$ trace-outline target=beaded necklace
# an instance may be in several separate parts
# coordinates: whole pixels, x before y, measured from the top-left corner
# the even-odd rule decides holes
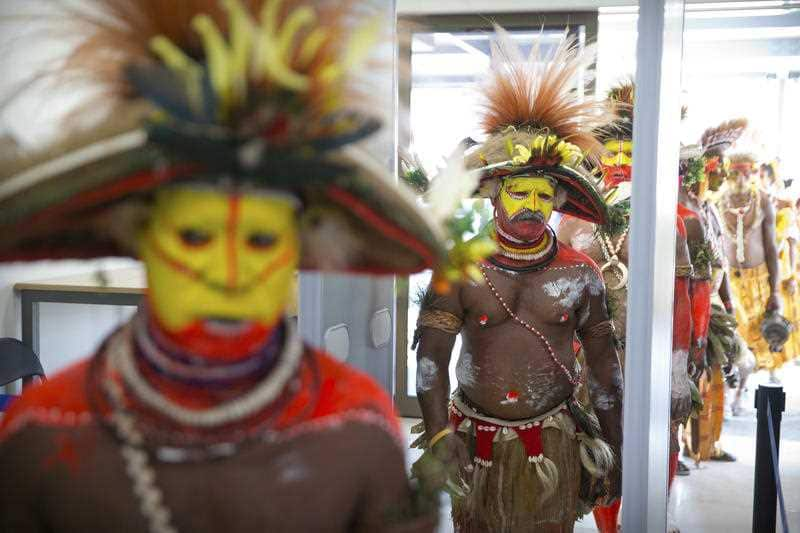
[[[487,285],[494,296],[503,308],[513,320],[540,339],[552,361],[559,367],[567,378],[570,384],[577,388],[582,383],[581,376],[577,374],[573,375],[557,357],[550,343],[542,333],[532,325],[522,319],[515,313],[511,309],[499,293],[487,274],[483,264],[479,264],[480,271]]]
[[[300,362],[303,351],[302,343],[293,326],[289,325],[283,352],[279,358],[274,369],[258,384],[250,391],[238,398],[207,409],[189,409],[174,402],[152,387],[140,373],[136,366],[129,324],[126,334],[113,336],[109,342],[109,365],[118,371],[129,388],[142,403],[177,423],[193,427],[207,428],[224,425],[247,417],[260,410],[277,398],[288,382],[295,374]]]
[[[554,232],[547,225],[547,230],[543,237],[545,241],[541,249],[537,251],[517,251],[513,248],[507,246],[499,239],[497,239],[498,245],[498,253],[503,256],[518,261],[539,261],[551,254],[556,240]],[[503,232],[501,228],[497,227],[496,232],[500,237],[511,242],[516,242],[512,237]]]
[[[190,410],[176,404],[148,385],[138,372],[133,361],[133,334],[130,323],[111,337],[103,351],[107,359],[105,373],[101,378],[103,387],[112,408],[108,419],[121,441],[120,451],[142,514],[146,519],[150,533],[179,533],[172,521],[172,513],[165,503],[163,492],[156,482],[156,473],[146,452],[144,435],[137,426],[136,416],[125,404],[125,392],[121,384],[113,375],[116,371],[140,401],[164,415],[180,423],[202,427],[216,426],[245,418],[270,404],[286,386],[296,372],[303,350],[302,342],[291,324],[287,325],[287,337],[278,365],[263,382],[239,400],[227,402],[216,408],[200,410]],[[238,449],[236,443],[225,442],[206,447],[210,456],[218,458],[233,455]],[[200,416],[210,412],[213,416]],[[272,393],[277,387],[277,394]]]

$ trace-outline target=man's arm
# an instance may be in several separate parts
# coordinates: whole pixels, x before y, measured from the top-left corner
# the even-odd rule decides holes
[[[463,490],[473,465],[464,442],[454,434],[456,428],[450,427],[448,409],[450,385],[448,368],[455,339],[462,326],[464,313],[460,298],[460,289],[456,285],[448,295],[436,296],[430,286],[422,303],[415,337],[418,341],[417,358],[417,396],[421,407],[429,451],[436,460],[426,462],[427,466],[422,465],[422,459],[415,465],[416,473],[427,489],[451,487],[449,490]]]
[[[587,382],[590,399],[602,430],[604,438],[611,448],[616,459],[616,467],[610,476],[611,484],[610,497],[615,498],[620,495],[621,485],[622,408],[623,376],[614,338],[613,329],[606,307],[605,290],[599,291],[593,289],[588,291],[585,303],[588,316],[583,324],[579,324],[578,333],[584,350],[585,358],[588,367]]]
[[[733,294],[727,269],[723,273],[720,287],[718,293],[727,313],[734,314]]]
[[[448,369],[455,340],[463,322],[463,311],[460,300],[460,289],[454,286],[448,295],[435,295],[433,288],[429,287],[421,306],[416,335],[418,339],[416,389],[428,438],[432,437],[445,428],[448,423],[448,405],[451,388]]]
[[[773,311],[782,312],[782,305],[779,288],[780,280],[780,271],[779,267],[775,225],[775,209],[773,203],[769,200],[767,196],[762,194],[761,197],[762,207],[764,214],[764,219],[762,223],[762,237],[766,264],[769,275],[770,296],[766,306],[767,311]]]
[[[705,229],[700,219],[695,216],[688,216],[683,218],[686,230],[686,236],[693,272],[689,290],[691,299],[692,333],[691,353],[693,362],[698,369],[704,368],[711,307],[710,261],[709,250]]]
[[[348,431],[355,444],[350,448],[356,452],[352,457],[358,457],[358,464],[365,477],[353,522],[349,529],[355,533],[434,533],[438,522],[438,501],[420,501],[418,495],[414,495],[409,487],[405,469],[404,455],[395,437],[378,426],[371,427],[360,424],[352,424]]]

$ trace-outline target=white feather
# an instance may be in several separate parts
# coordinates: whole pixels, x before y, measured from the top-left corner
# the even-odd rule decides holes
[[[450,217],[461,204],[462,200],[469,198],[474,194],[478,186],[479,176],[478,172],[468,171],[464,165],[464,157],[462,148],[457,148],[446,160],[444,166],[433,180],[426,196],[428,213],[435,223],[440,224]]]

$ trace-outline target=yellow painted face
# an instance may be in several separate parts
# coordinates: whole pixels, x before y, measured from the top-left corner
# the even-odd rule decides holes
[[[608,150],[609,154],[601,157],[601,162],[603,166],[615,167],[630,166],[632,163],[632,140],[610,140],[605,142],[604,146]]]
[[[149,223],[140,236],[140,255],[147,269],[151,310],[162,327],[169,333],[184,331],[206,320],[246,322],[267,327],[274,325],[283,315],[299,259],[299,245],[295,204],[290,198],[249,193],[241,194],[225,193],[203,188],[178,187],[159,191]]]
[[[503,180],[499,196],[501,204],[509,219],[513,219],[513,217],[524,209],[534,212],[541,212],[546,223],[550,217],[554,208],[555,186],[550,178],[542,177],[530,177],[520,176]]]

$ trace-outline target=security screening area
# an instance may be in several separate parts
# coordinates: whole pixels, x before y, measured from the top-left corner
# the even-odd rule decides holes
[[[800,238],[800,160],[792,141],[800,136],[800,3],[792,1],[453,1],[181,0],[164,4],[138,0],[8,1],[0,5],[0,277],[3,281],[0,349],[0,531],[563,532],[668,532],[800,531],[800,311],[797,255]]]

